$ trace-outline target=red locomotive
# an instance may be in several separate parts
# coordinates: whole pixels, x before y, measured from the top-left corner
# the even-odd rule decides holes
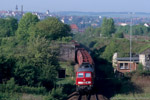
[[[79,65],[79,67],[76,73],[76,81],[77,91],[82,92],[84,91],[85,92],[91,91],[94,83],[95,72],[94,74],[95,70],[94,72],[94,63],[89,53],[83,48],[78,47],[80,48],[77,49],[76,58],[77,56],[77,61]]]

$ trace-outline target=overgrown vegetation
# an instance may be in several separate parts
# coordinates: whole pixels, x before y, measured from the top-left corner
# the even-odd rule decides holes
[[[58,88],[63,86],[55,85],[58,80],[58,71],[61,67],[59,63],[58,57],[59,53],[59,47],[54,44],[54,43],[65,42],[72,40],[70,29],[69,25],[63,24],[62,22],[55,18],[48,18],[44,20],[40,21],[37,16],[30,13],[27,13],[20,19],[19,23],[16,19],[12,18],[4,19],[0,19],[0,24],[1,22],[0,29],[1,29],[0,34],[0,89],[0,96],[1,100],[13,100],[13,95],[10,94],[14,94],[14,98],[15,100],[22,97],[20,96],[25,93],[30,94],[41,95],[49,97],[48,93],[51,92],[51,97],[45,100],[55,100],[56,94],[58,99],[62,97],[62,99],[60,100],[65,100],[66,95],[64,95],[62,91],[65,91],[65,89],[61,88],[61,90]],[[73,82],[67,82],[69,83],[64,83],[64,85],[73,84]]]
[[[74,78],[74,70],[72,66],[74,66],[73,62],[68,62],[66,63],[58,61],[59,49],[55,43],[59,43],[66,42],[72,40],[72,36],[70,27],[62,22],[55,18],[48,18],[44,20],[40,21],[36,15],[32,15],[31,13],[26,13],[19,22],[13,18],[4,19],[0,19],[0,78],[0,100],[15,100],[21,98],[21,96],[25,94],[42,95],[40,100],[66,100],[66,96],[74,91],[75,91]],[[140,93],[144,91],[149,91],[144,89],[149,85],[144,84],[140,81],[137,85],[134,79],[137,79],[136,75],[143,78],[149,77],[150,73],[149,71],[143,71],[143,67],[139,64],[137,72],[129,73],[123,77],[119,77],[114,74],[114,69],[111,62],[112,61],[112,57],[115,52],[119,52],[119,57],[124,57],[129,55],[129,40],[125,39],[123,34],[128,34],[129,26],[123,27],[116,27],[113,20],[111,19],[104,18],[102,26],[97,28],[93,28],[91,27],[87,28],[83,34],[75,34],[74,39],[90,48],[92,50],[91,54],[95,62],[97,79],[96,81],[97,89],[101,90],[103,94],[110,98],[116,94],[121,94]],[[145,41],[132,40],[132,52],[137,54],[146,49],[150,47],[149,40]],[[135,26],[136,32],[140,35],[145,35],[147,32],[149,35],[149,29],[141,26]],[[60,68],[66,68],[66,79],[57,79],[58,73],[57,73]],[[144,87],[140,88],[144,85]]]
[[[126,26],[127,27],[115,26],[115,32],[113,28],[112,32],[113,31],[110,35],[105,34],[105,37],[102,33],[102,27],[96,28],[90,28],[86,29],[84,33],[75,35],[74,38],[81,43],[84,44],[91,49],[91,54],[93,58],[95,63],[96,75],[96,88],[97,92],[104,95],[109,98],[117,100],[120,99],[118,95],[122,96],[126,95],[127,96],[141,95],[142,96],[149,94],[150,90],[149,89],[147,90],[146,88],[149,88],[149,85],[142,83],[142,78],[144,78],[146,82],[146,77],[149,77],[150,70],[144,70],[143,66],[140,63],[138,66],[137,71],[131,73],[127,73],[124,75],[120,73],[114,73],[114,69],[112,65],[112,57],[115,52],[117,52],[119,57],[129,57],[130,47],[130,43],[129,39],[125,38],[124,39],[124,34],[129,34],[130,27]],[[149,42],[149,40],[139,39],[141,40],[136,39],[132,39],[132,53],[134,57],[150,47]],[[138,26],[133,26],[133,32],[135,32],[134,35],[143,35],[149,34],[149,28],[144,26],[141,26],[143,27],[136,25]],[[142,33],[138,31],[138,33],[136,34],[135,30],[139,28],[142,30]],[[136,81],[140,76],[140,81],[138,85]],[[96,33],[96,31],[98,28],[100,32]],[[119,28],[125,28],[125,30],[121,29]],[[147,79],[147,82],[149,82],[149,79]],[[104,26],[107,27],[107,26],[108,25]],[[125,98],[120,98],[123,99]]]

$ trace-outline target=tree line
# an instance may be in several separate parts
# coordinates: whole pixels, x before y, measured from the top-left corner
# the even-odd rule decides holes
[[[0,84],[7,84],[7,81],[14,79],[14,83],[20,86],[39,87],[43,87],[47,89],[47,91],[51,90],[54,87],[58,73],[57,73],[60,67],[58,59],[59,52],[59,48],[53,44],[57,41],[68,41],[72,39],[72,36],[70,26],[66,24],[64,24],[59,20],[57,18],[51,17],[48,18],[43,20],[39,20],[37,16],[30,13],[26,13],[18,22],[18,20],[14,18],[9,17],[11,18],[0,19],[0,72]]]
[[[126,34],[130,34],[130,27],[131,29],[130,25],[122,26],[115,25],[114,20],[112,18],[108,18],[104,17],[102,23],[103,24],[99,27],[93,28],[95,27],[89,27],[86,29],[85,30],[82,34],[82,35],[84,38],[87,37],[85,38],[92,37],[90,38],[94,37],[92,38],[103,37],[107,37],[120,38],[124,38],[125,33]],[[145,24],[140,24],[138,25],[133,25],[132,28],[132,35],[147,36],[149,36],[150,34],[150,27],[147,27],[143,25]],[[81,34],[76,34],[75,36],[76,38],[80,38],[81,36]]]

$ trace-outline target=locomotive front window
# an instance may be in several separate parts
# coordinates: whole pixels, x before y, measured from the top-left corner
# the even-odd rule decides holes
[[[91,77],[91,74],[89,73],[85,73],[85,77]]]
[[[83,77],[83,73],[78,73],[78,77],[81,78],[79,77]]]

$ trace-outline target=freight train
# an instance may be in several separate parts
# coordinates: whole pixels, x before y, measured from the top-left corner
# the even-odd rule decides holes
[[[76,43],[78,42],[74,42],[76,47],[76,60],[78,64],[78,68],[76,74],[76,90],[79,92],[90,92],[92,89],[93,88],[95,75],[94,64],[93,60],[89,53],[84,48],[80,47],[80,45]]]

